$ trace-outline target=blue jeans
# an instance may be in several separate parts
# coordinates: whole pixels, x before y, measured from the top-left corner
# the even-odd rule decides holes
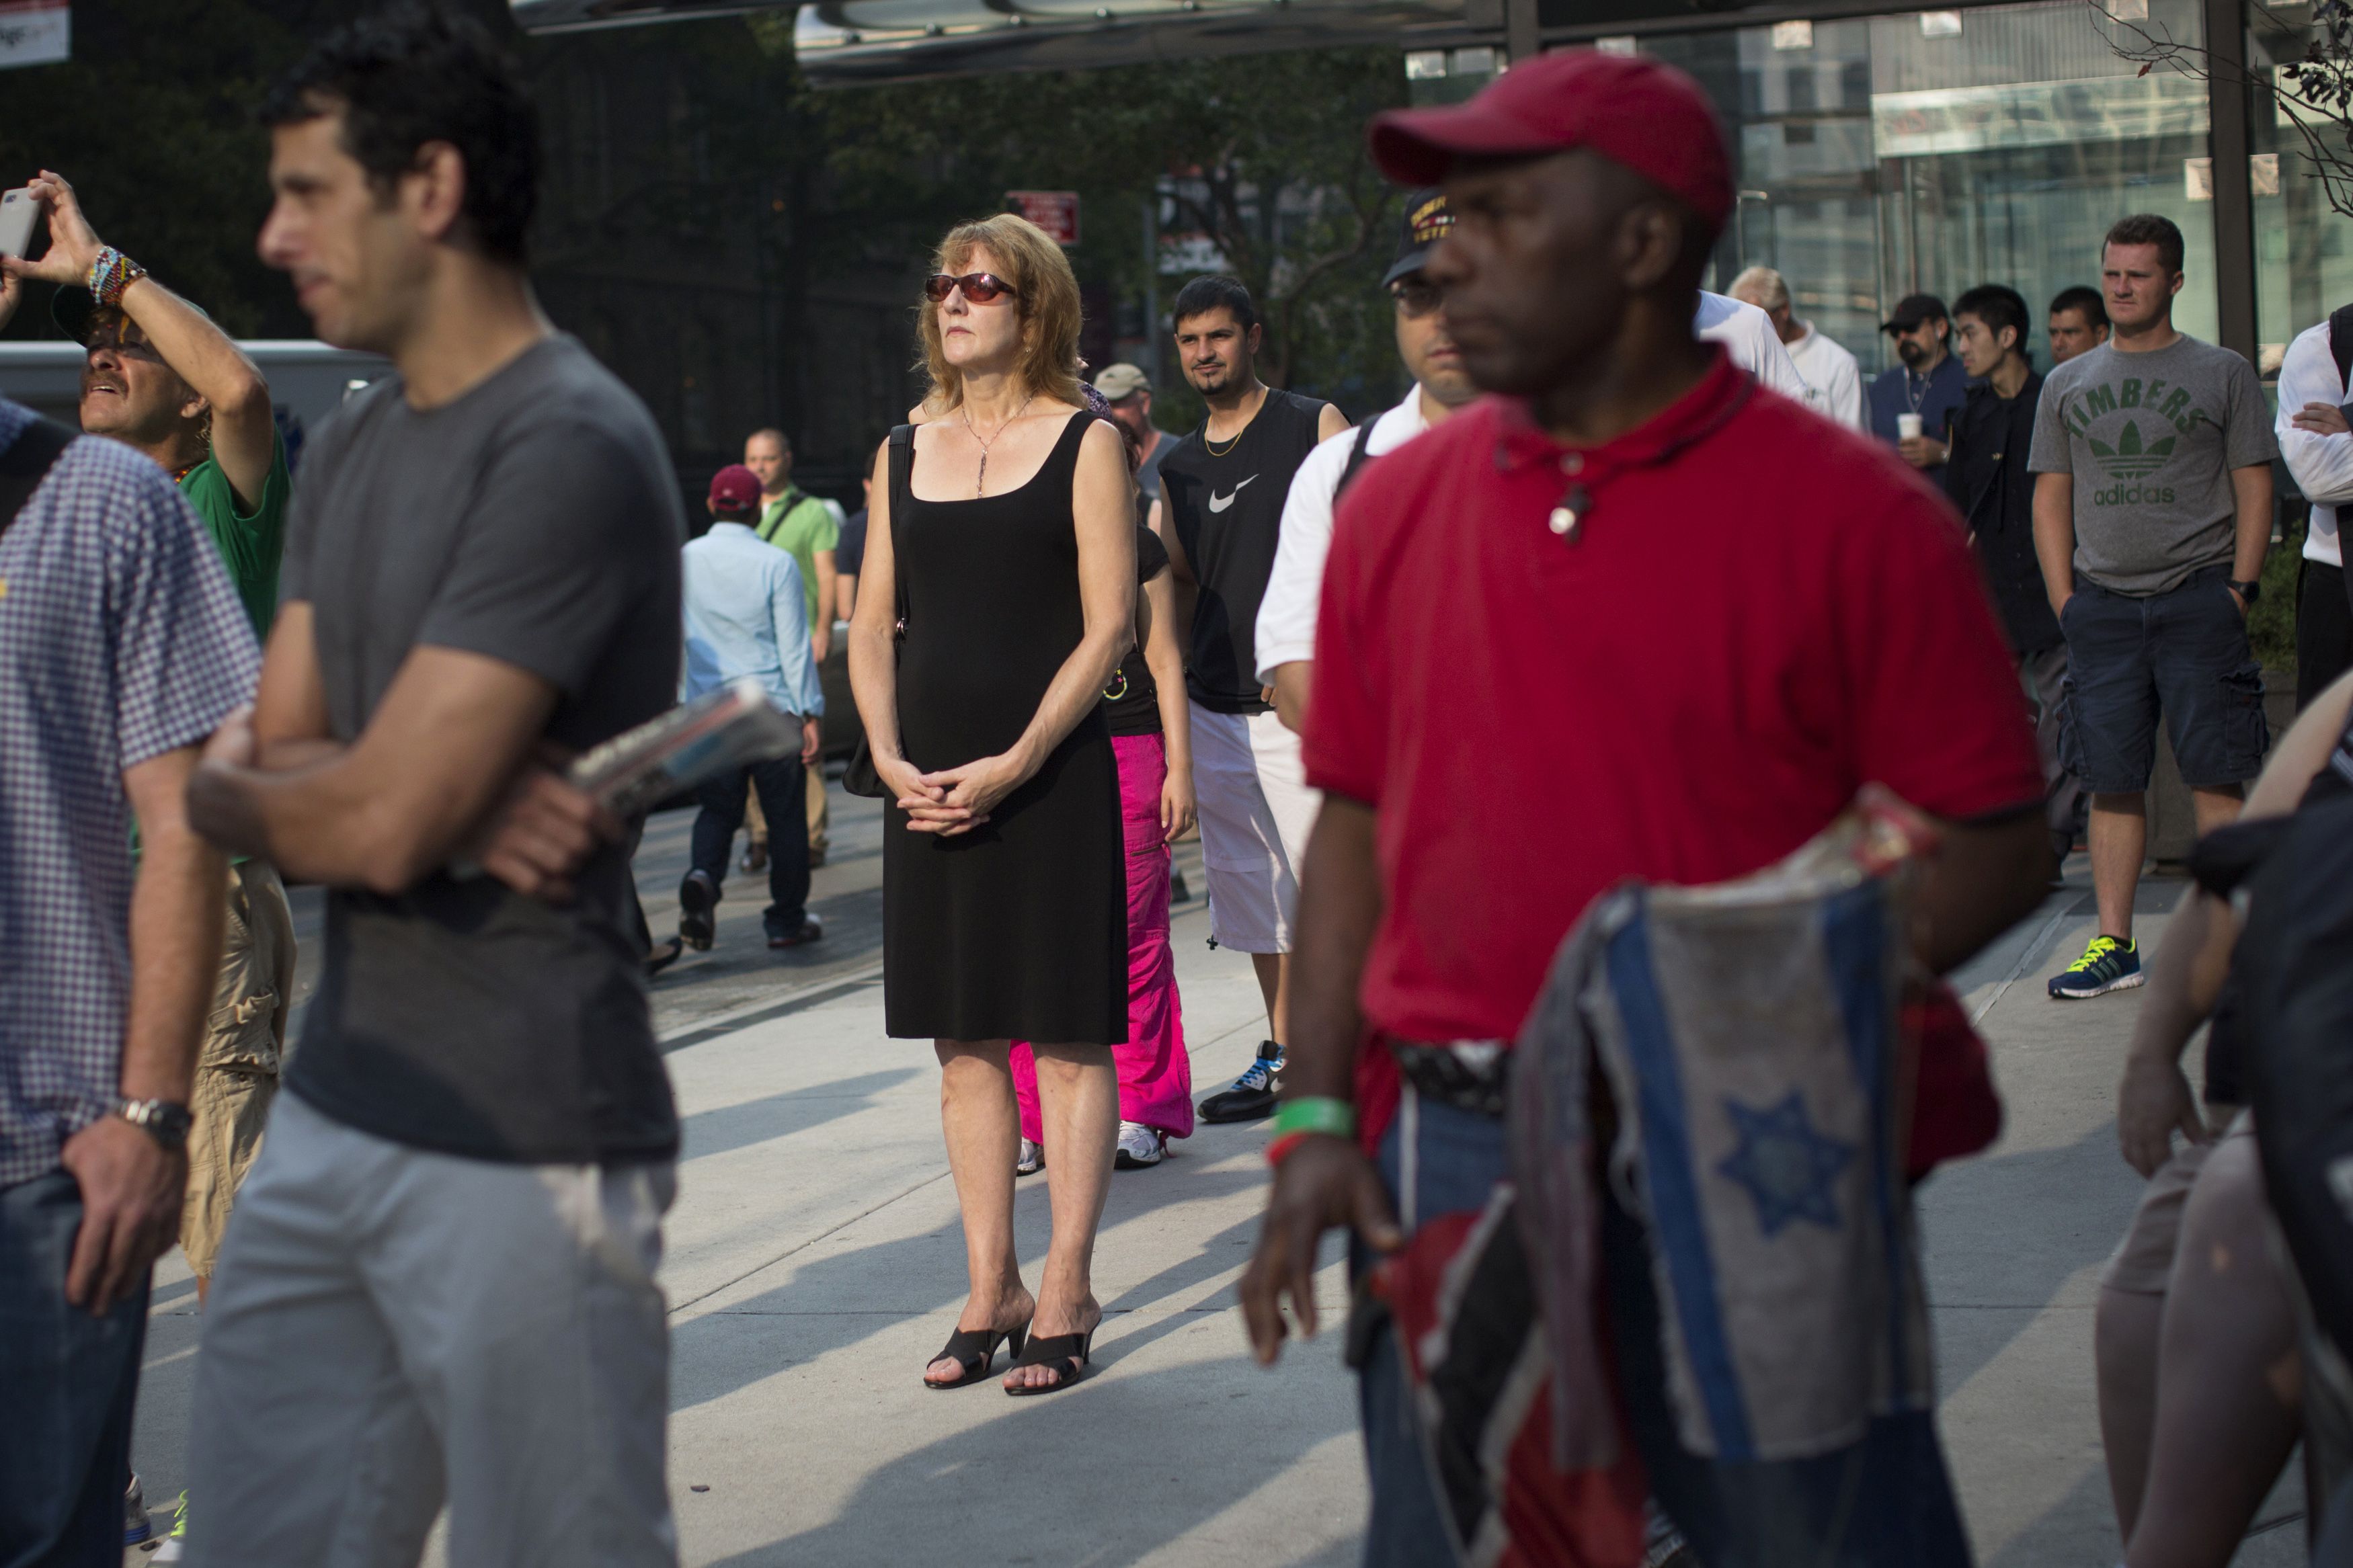
[[[1360,1408],[1372,1498],[1364,1546],[1364,1568],[1439,1568],[1460,1561],[1421,1437],[1393,1323],[1385,1318],[1368,1341],[1359,1381]],[[1500,1121],[1423,1100],[1408,1086],[1398,1117],[1382,1140],[1377,1164],[1401,1226],[1409,1232],[1440,1215],[1484,1208],[1493,1187],[1508,1170],[1503,1126]],[[1370,1255],[1351,1238],[1351,1273],[1358,1277],[1370,1266]]]
[[[82,1202],[76,1179],[62,1170],[0,1188],[0,1568],[111,1568],[121,1562],[124,1496],[128,1481],[132,1418],[142,1351],[149,1291],[145,1281],[101,1318],[69,1305],[65,1295],[68,1265],[82,1218]]]
[[[1634,1440],[1644,1460],[1655,1500],[1707,1568],[1775,1568],[1798,1562],[1830,1568],[1968,1568],[1968,1552],[1930,1415],[1878,1417],[1862,1440],[1833,1453],[1804,1460],[1728,1465],[1683,1449],[1666,1393],[1666,1370],[1649,1255],[1640,1224],[1619,1206],[1605,1183],[1601,1257],[1616,1363]],[[1393,1329],[1385,1323],[1373,1337],[1359,1381],[1372,1500],[1363,1559],[1366,1568],[1419,1568],[1458,1561],[1421,1439]],[[1409,1230],[1447,1213],[1482,1208],[1508,1165],[1503,1121],[1419,1099],[1409,1086],[1398,1118],[1383,1140],[1378,1164],[1403,1226]],[[1351,1266],[1360,1271],[1369,1260],[1356,1248]]]

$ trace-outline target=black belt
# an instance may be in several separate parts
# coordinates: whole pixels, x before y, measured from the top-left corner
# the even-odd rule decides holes
[[[1387,1043],[1405,1081],[1422,1098],[1474,1114],[1500,1119],[1504,1111],[1510,1075],[1510,1058],[1506,1042],[1496,1040],[1470,1040],[1436,1043],[1390,1039]]]

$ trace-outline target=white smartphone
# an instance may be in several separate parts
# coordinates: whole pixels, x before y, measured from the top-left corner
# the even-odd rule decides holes
[[[35,229],[42,215],[44,204],[34,197],[27,186],[0,192],[0,254],[22,259],[29,247]]]

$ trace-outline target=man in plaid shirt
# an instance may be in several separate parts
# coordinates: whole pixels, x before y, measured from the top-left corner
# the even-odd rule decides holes
[[[189,829],[183,797],[203,743],[252,691],[259,666],[255,639],[216,550],[167,475],[132,448],[105,439],[79,438],[66,447],[18,511],[0,518],[0,1539],[14,1562],[100,1563],[120,1552],[131,1426],[153,1259],[174,1245],[182,1212],[190,1084],[222,943],[224,858]],[[27,409],[0,399],[0,461],[38,423]]]

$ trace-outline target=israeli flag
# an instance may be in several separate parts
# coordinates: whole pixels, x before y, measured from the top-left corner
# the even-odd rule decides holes
[[[1816,850],[1743,881],[1697,889],[1627,885],[1598,900],[1566,943],[1525,1036],[1514,1089],[1515,1163],[1559,1281],[1589,1269],[1575,1234],[1585,1201],[1576,1168],[1589,1165],[1584,1069],[1597,1057],[1613,1090],[1618,1121],[1608,1179],[1646,1228],[1679,1436],[1688,1452],[1734,1463],[1812,1458],[1859,1442],[1875,1416],[1932,1410],[1933,1372],[1922,1282],[1902,1166],[1899,1016],[1904,876],[1876,873],[1850,856],[1825,856]],[[1566,1328],[1556,1293],[1547,1318]]]

